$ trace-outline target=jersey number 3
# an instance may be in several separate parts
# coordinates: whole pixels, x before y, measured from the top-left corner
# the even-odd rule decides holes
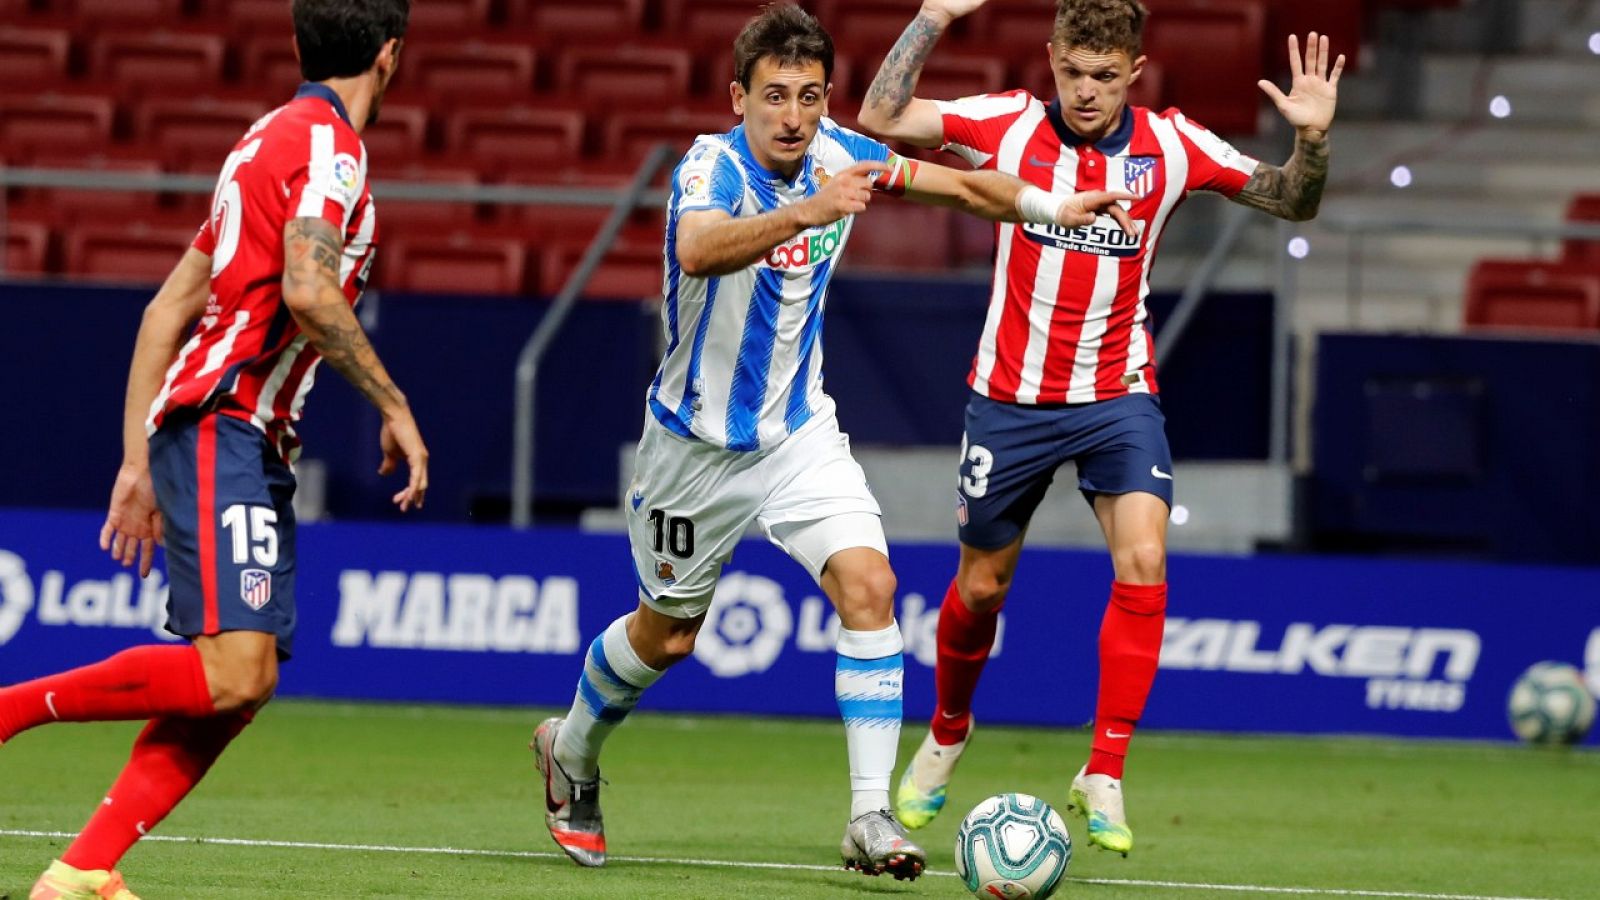
[[[994,456],[990,450],[978,444],[968,445],[965,433],[962,442],[962,467],[964,471],[959,482],[963,491],[970,498],[980,498],[986,495],[989,484],[989,476],[994,464]]]

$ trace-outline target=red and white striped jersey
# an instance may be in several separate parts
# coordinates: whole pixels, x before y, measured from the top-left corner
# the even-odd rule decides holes
[[[1174,109],[1159,114],[1141,107],[1126,108],[1119,129],[1093,145],[1071,132],[1060,116],[1059,100],[1047,105],[1024,90],[940,102],[946,148],[978,168],[1001,170],[1049,191],[1123,190],[1141,197],[1129,210],[1140,234],[1130,239],[1108,215],[1089,226],[1070,229],[1026,224],[997,223],[996,262],[989,309],[969,383],[975,391],[996,401],[1030,405],[1094,402],[1135,392],[1156,393],[1153,341],[1146,327],[1150,268],[1167,219],[1190,190],[1210,190],[1231,197],[1242,190],[1258,163]]]
[[[367,184],[367,154],[336,93],[321,84],[305,84],[293,100],[254,123],[227,157],[214,192],[211,214],[192,244],[212,258],[211,293],[202,319],[169,368],[162,388],[152,405],[146,427],[152,434],[170,414],[186,409],[206,410],[248,421],[263,431],[284,461],[292,464],[300,453],[294,426],[320,360],[283,301],[284,228],[293,217],[321,218],[337,228],[344,242],[339,279],[352,306],[358,301],[369,272],[376,243],[376,212]]]

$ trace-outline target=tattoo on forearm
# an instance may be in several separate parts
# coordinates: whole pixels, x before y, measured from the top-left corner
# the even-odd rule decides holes
[[[886,58],[866,93],[864,104],[866,108],[876,109],[890,118],[898,118],[910,103],[917,79],[944,28],[927,16],[920,13],[905,30]]]
[[[296,311],[296,318],[307,338],[326,361],[371,402],[381,409],[405,399],[391,380],[346,299],[338,280],[342,251],[332,226],[318,220],[297,218],[286,229],[286,290],[310,291],[327,300]]]
[[[1235,202],[1261,210],[1277,217],[1292,221],[1308,221],[1316,216],[1328,175],[1329,163],[1329,143],[1325,134],[1314,137],[1297,137],[1295,152],[1283,167],[1260,165],[1243,190],[1234,197]]]

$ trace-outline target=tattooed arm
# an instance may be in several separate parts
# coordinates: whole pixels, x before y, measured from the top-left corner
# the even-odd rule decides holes
[[[1261,164],[1234,201],[1291,221],[1307,221],[1316,215],[1328,174],[1329,158],[1328,130],[1331,126],[1337,104],[1337,86],[1345,59],[1340,54],[1329,73],[1329,39],[1312,31],[1307,37],[1305,57],[1302,62],[1296,35],[1288,36],[1288,49],[1292,76],[1291,91],[1287,96],[1271,82],[1263,80],[1258,84],[1296,131],[1295,150],[1283,167]]]
[[[1263,211],[1278,218],[1296,222],[1307,221],[1316,216],[1328,175],[1329,157],[1329,143],[1326,132],[1301,132],[1297,134],[1294,152],[1288,161],[1281,167],[1263,163],[1259,166],[1241,191],[1232,198],[1234,202]]]
[[[925,0],[917,16],[909,25],[886,57],[866,94],[858,121],[863,128],[885,138],[901,140],[919,147],[939,147],[944,141],[942,116],[933,101],[913,97],[918,78],[937,41],[953,20],[982,6],[986,0]]]
[[[395,495],[394,502],[404,511],[412,505],[421,506],[427,487],[427,454],[405,396],[394,384],[354,314],[340,283],[341,240],[334,226],[319,218],[302,217],[291,219],[285,227],[284,301],[303,333],[322,357],[379,409],[385,423],[379,437],[384,457],[378,472],[388,474],[403,458],[411,472],[407,487]]]

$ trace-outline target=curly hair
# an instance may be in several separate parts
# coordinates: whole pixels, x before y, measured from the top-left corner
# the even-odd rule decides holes
[[[1052,36],[1053,42],[1059,47],[1079,47],[1096,51],[1126,51],[1130,58],[1138,58],[1142,49],[1142,32],[1149,12],[1139,0],[1059,0]]]

